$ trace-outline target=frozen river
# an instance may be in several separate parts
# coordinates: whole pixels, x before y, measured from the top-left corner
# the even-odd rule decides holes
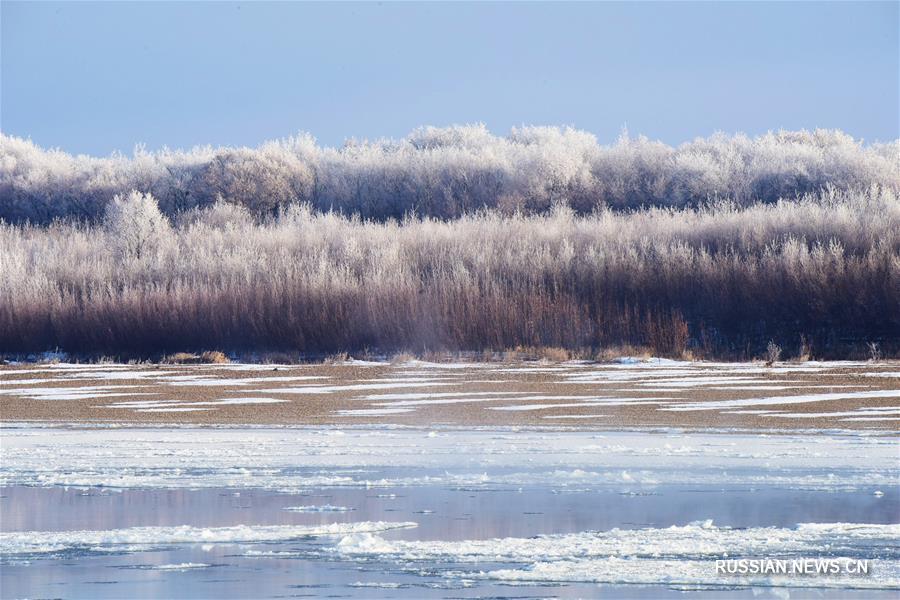
[[[473,429],[260,427],[55,427],[7,424],[2,431],[2,588],[2,598],[239,597],[586,597],[612,593],[617,597],[758,597],[895,598],[900,585],[900,473],[896,436],[845,432],[774,435],[756,432],[604,431],[492,428]],[[869,575],[745,576],[716,574],[715,560],[725,558],[836,558],[872,561]]]

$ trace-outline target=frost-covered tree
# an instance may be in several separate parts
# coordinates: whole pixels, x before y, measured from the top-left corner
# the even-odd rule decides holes
[[[158,255],[159,251],[171,235],[170,223],[161,212],[155,199],[149,194],[133,191],[125,196],[115,196],[106,209],[104,224],[113,245],[118,251],[120,256],[126,260],[139,260]]]
[[[0,223],[0,352],[33,351],[59,346],[68,350],[146,353],[177,348],[283,348],[315,353],[346,351],[424,349],[482,350],[544,345],[580,349],[622,344],[643,345],[677,355],[687,344],[700,355],[763,356],[769,340],[781,340],[787,355],[797,351],[785,341],[805,338],[821,356],[865,356],[867,342],[877,340],[886,357],[900,355],[900,201],[893,190],[875,186],[860,193],[834,189],[778,203],[715,202],[696,208],[601,209],[584,216],[558,200],[542,215],[485,211],[451,220],[417,217],[381,222],[316,211],[307,204],[292,204],[271,219],[255,220],[242,207],[222,202],[186,213],[170,228],[148,195],[134,192],[111,203],[106,224],[59,223],[46,227]]]
[[[55,218],[98,222],[112,197],[137,189],[153,194],[166,216],[213,204],[219,196],[248,210],[256,219],[265,219],[293,202],[307,202],[319,212],[333,211],[380,220],[402,217],[408,213],[445,219],[497,207],[509,212],[543,213],[559,202],[565,202],[581,215],[605,206],[624,211],[644,207],[696,207],[718,199],[729,199],[739,206],[790,200],[831,187],[844,191],[860,191],[874,185],[900,192],[900,141],[868,146],[840,131],[827,130],[771,132],[757,137],[717,134],[673,147],[641,137],[622,136],[612,145],[601,145],[593,135],[570,128],[544,127],[517,127],[506,136],[496,136],[482,124],[420,128],[400,140],[349,141],[339,148],[320,147],[308,134],[266,143],[256,148],[199,147],[186,151],[137,152],[131,157],[94,158],[39,148],[29,141],[0,134],[0,218],[12,222],[50,223]]]

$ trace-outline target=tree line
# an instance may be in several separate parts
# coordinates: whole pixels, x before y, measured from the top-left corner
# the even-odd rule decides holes
[[[506,136],[492,135],[482,124],[442,128],[424,127],[399,140],[349,141],[339,148],[320,147],[309,134],[265,143],[256,148],[228,147],[200,147],[187,151],[148,152],[138,148],[132,156],[115,155],[104,158],[71,155],[59,150],[40,148],[28,140],[0,134],[0,219],[10,223],[46,224],[59,219],[99,223],[113,197],[136,190],[153,195],[166,218],[223,201],[239,206],[260,222],[300,202],[320,211],[382,221],[411,215],[449,219],[489,209],[505,214],[544,214],[561,203],[582,216],[604,207],[623,210],[659,207],[691,208],[725,198],[742,207],[819,193],[828,186],[844,191],[863,190],[873,185],[900,192],[900,141],[867,145],[838,130],[778,131],[754,137],[718,134],[673,147],[624,133],[613,145],[602,146],[592,134],[570,128],[516,127]]]
[[[313,355],[346,352],[497,350],[519,347],[562,347],[587,355],[624,345],[643,347],[662,355],[746,358],[761,355],[771,340],[791,354],[804,346],[819,358],[862,356],[868,343],[878,343],[887,355],[896,354],[900,337],[900,200],[891,185],[850,191],[826,184],[823,189],[788,200],[744,205],[741,201],[719,200],[692,207],[647,207],[625,212],[600,205],[584,215],[564,201],[539,214],[482,209],[452,220],[409,214],[400,220],[379,220],[316,210],[308,203],[292,203],[263,219],[241,204],[221,201],[185,210],[171,220],[152,194],[137,191],[113,197],[95,221],[58,221],[45,225],[0,223],[0,352],[11,353],[61,348],[68,351],[143,356],[187,350],[293,350]]]

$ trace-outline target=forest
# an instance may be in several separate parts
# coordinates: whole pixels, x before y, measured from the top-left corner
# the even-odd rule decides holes
[[[349,141],[339,148],[320,147],[309,134],[265,143],[256,148],[195,148],[189,151],[147,152],[138,147],[131,158],[120,154],[105,158],[74,156],[58,150],[44,150],[26,140],[0,134],[0,219],[13,223],[47,224],[55,219],[101,220],[112,197],[135,191],[152,194],[164,215],[172,218],[189,209],[206,207],[221,199],[242,207],[258,220],[275,214],[294,203],[307,204],[314,210],[383,221],[411,215],[451,219],[489,208],[505,214],[539,214],[562,202],[578,214],[588,214],[601,207],[625,210],[654,207],[693,208],[722,198],[741,206],[796,198],[831,186],[840,190],[861,190],[873,185],[900,191],[900,141],[867,145],[838,130],[778,131],[755,137],[718,134],[673,147],[624,133],[612,146],[601,146],[592,134],[568,128],[518,127],[505,137],[492,135],[482,124],[444,128],[424,127],[399,140]]]
[[[26,140],[3,136],[0,167],[0,352],[10,355],[55,349],[98,356],[149,358],[180,351],[289,351],[313,358],[342,353],[498,352],[518,348],[559,348],[571,356],[590,358],[618,351],[642,351],[664,356],[747,359],[761,356],[771,341],[792,357],[865,357],[874,344],[887,355],[897,354],[900,335],[900,142],[867,146],[838,131],[778,132],[755,138],[719,135],[674,147],[624,136],[611,146],[602,148],[591,135],[565,128],[522,128],[501,139],[480,126],[417,130],[403,140],[347,144],[339,149],[318,148],[308,136],[270,143],[255,149],[200,149],[93,158],[42,150]]]

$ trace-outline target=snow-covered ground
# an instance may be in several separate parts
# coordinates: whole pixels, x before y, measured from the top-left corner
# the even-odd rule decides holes
[[[396,423],[414,425],[437,423],[501,425],[508,424],[556,424],[575,419],[579,426],[719,426],[784,428],[807,424],[815,428],[896,429],[900,422],[900,385],[897,362],[820,362],[786,363],[768,367],[752,363],[689,362],[658,359],[624,359],[610,363],[586,362],[434,363],[412,360],[399,363],[351,361],[337,364],[277,365],[218,364],[204,365],[47,364],[0,367],[0,400],[8,419],[22,420],[107,421],[230,423]]]

